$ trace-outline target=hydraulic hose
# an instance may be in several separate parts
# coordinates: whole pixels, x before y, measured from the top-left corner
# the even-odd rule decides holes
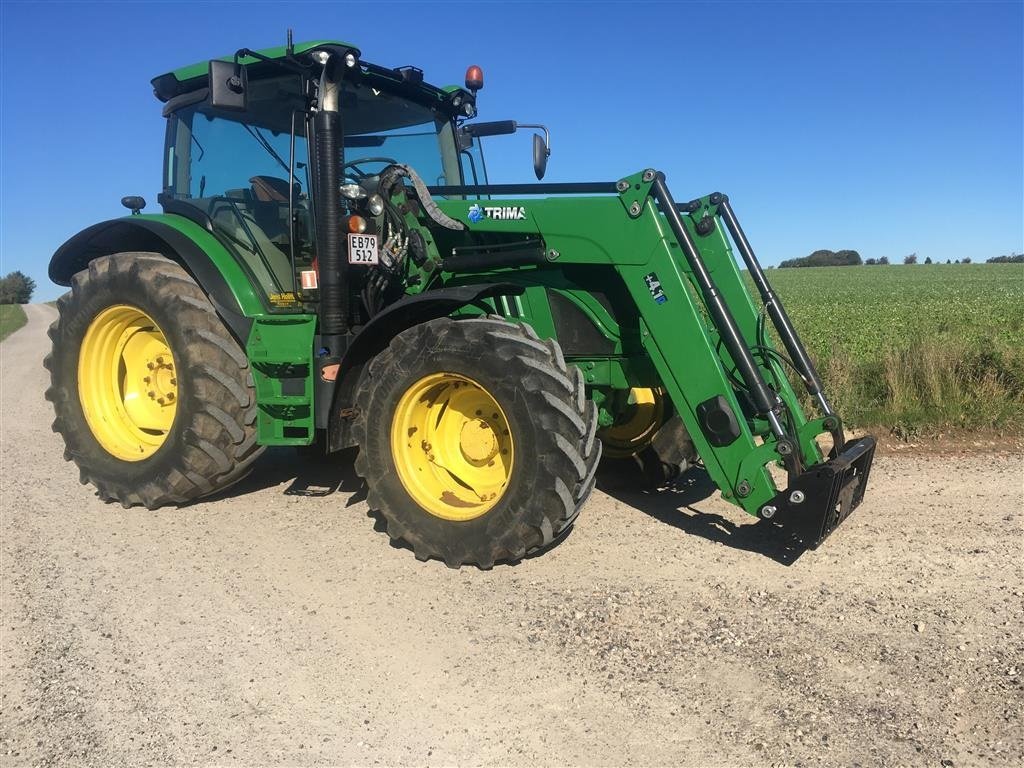
[[[392,164],[382,171],[380,177],[380,189],[383,195],[390,196],[393,187],[402,177],[409,178],[412,182],[415,194],[428,217],[436,224],[447,229],[455,231],[461,231],[466,229],[465,224],[450,217],[441,210],[434,201],[427,186],[416,172],[410,166],[402,164]]]

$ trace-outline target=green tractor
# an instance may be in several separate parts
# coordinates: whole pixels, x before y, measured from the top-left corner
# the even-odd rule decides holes
[[[569,529],[592,490],[601,457],[635,466],[637,483],[665,484],[691,465],[701,465],[726,499],[752,514],[791,529],[814,548],[862,501],[876,443],[869,437],[848,442],[813,365],[758,262],[725,195],[716,193],[677,204],[659,171],[647,169],[608,183],[489,184],[481,139],[532,127],[535,174],[542,179],[551,146],[544,126],[473,121],[483,72],[471,66],[464,87],[434,87],[414,67],[388,68],[365,62],[354,45],[328,40],[285,47],[252,51],[175,70],[152,80],[167,121],[160,214],[143,214],[143,198],[123,198],[130,215],[96,224],[70,238],[53,256],[48,275],[71,290],[58,301],[48,391],[67,456],[105,500],[153,508],[187,503],[222,490],[243,477],[266,446],[298,446],[327,454],[358,447],[355,466],[391,537],[408,543],[420,559],[439,558],[450,566],[514,561],[553,542]],[[784,368],[794,370],[817,414],[806,415]],[[758,297],[748,290],[732,253],[744,261]]]

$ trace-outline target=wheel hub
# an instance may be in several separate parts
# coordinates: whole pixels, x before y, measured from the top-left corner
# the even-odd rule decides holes
[[[499,452],[498,441],[489,423],[482,419],[473,419],[465,422],[460,435],[460,447],[463,454],[469,461],[476,463],[484,463],[489,461]]]
[[[160,406],[172,403],[177,398],[177,381],[174,369],[173,363],[168,361],[164,356],[160,355],[154,359],[147,361],[146,366],[150,373],[143,377],[143,383],[147,385],[147,394],[150,399],[156,401]]]

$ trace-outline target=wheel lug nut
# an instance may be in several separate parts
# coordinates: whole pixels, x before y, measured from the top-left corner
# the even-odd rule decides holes
[[[176,378],[172,377],[170,380],[170,384],[173,385],[177,385],[177,381]]]
[[[156,359],[157,364],[163,364],[164,360],[162,356],[158,356]]]
[[[163,397],[161,397],[157,399],[157,402],[162,405],[165,404],[165,398]]]
[[[150,391],[149,390],[148,395],[151,399],[155,399],[156,395],[155,391]]]
[[[147,384],[151,382],[151,377],[147,376],[142,380]]]
[[[156,368],[156,364],[152,362],[148,362],[146,367],[150,370],[152,370]]]
[[[174,393],[168,393],[166,396],[166,397],[168,401],[171,401],[175,398]]]

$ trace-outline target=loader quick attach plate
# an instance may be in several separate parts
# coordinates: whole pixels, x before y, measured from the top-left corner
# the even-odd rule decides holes
[[[779,494],[772,503],[777,510],[774,520],[799,534],[806,546],[815,549],[859,506],[864,496],[876,446],[875,438],[868,436],[847,443],[840,454],[826,462],[811,468],[796,478],[784,492]]]

